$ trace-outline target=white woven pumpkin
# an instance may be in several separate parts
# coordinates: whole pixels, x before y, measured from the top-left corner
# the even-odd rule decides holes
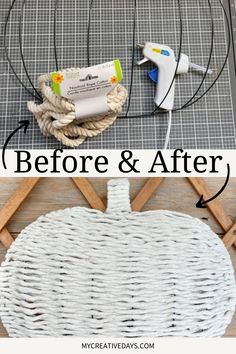
[[[199,220],[183,214],[166,211],[132,212],[130,208],[128,180],[111,180],[108,186],[108,210],[104,213],[98,211],[79,207],[53,212],[41,217],[23,230],[8,252],[0,270],[0,313],[2,321],[10,336],[17,337],[56,336],[71,335],[83,337],[88,336],[124,337],[195,336],[221,336],[230,322],[235,309],[236,293],[234,274],[230,258],[222,242],[210,228]]]

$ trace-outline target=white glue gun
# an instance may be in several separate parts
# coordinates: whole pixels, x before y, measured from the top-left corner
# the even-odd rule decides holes
[[[141,65],[151,60],[157,67],[158,71],[154,69],[154,76],[158,74],[158,89],[157,87],[154,101],[157,107],[161,108],[168,111],[172,110],[174,105],[175,85],[175,80],[173,83],[171,89],[170,86],[175,74],[177,64],[174,52],[171,48],[167,46],[149,42],[146,42],[145,45],[139,45],[139,47],[143,49],[144,58],[136,64]],[[207,71],[204,67],[191,63],[188,56],[182,53],[180,58],[179,65],[177,70],[177,74],[183,74],[187,73],[190,69],[194,69],[201,72],[205,73]],[[208,70],[207,74],[212,74],[212,70]],[[155,82],[155,78],[153,81]]]

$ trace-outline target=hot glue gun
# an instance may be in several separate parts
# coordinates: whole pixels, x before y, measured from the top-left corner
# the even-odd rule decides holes
[[[158,87],[156,90],[154,101],[157,107],[170,111],[172,110],[174,105],[175,85],[175,80],[173,81],[176,69],[177,64],[175,54],[171,48],[167,46],[149,42],[146,42],[145,45],[139,45],[139,47],[143,49],[144,58],[136,64],[141,65],[151,60],[157,67],[147,73],[153,82],[158,83]],[[204,67],[191,63],[188,56],[182,53],[181,54],[180,59],[177,71],[177,74],[185,74],[191,69],[206,73],[206,69]],[[207,74],[213,74],[212,70],[208,69]],[[171,87],[172,80],[173,82]]]

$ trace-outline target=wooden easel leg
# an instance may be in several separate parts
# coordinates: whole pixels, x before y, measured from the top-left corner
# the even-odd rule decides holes
[[[22,203],[26,198],[31,191],[39,180],[41,178],[37,177],[39,178],[26,178],[21,182],[19,186],[15,192],[8,200],[4,206],[0,211],[0,239],[4,246],[8,248],[9,248],[11,244],[14,240],[12,236],[10,234],[6,227],[6,225],[11,218],[15,213]]]
[[[236,240],[235,242],[236,236],[236,222],[223,237],[222,240],[224,243],[227,249],[229,249],[233,246],[236,247]]]
[[[105,211],[106,207],[101,199],[97,194],[95,190],[94,190],[92,186],[86,178],[74,177],[72,179],[75,184],[79,189],[86,199],[92,208],[103,211]]]
[[[149,178],[145,184],[134,199],[132,203],[132,210],[135,211],[140,211],[146,203],[151,197],[152,195],[155,191],[161,184],[163,182],[164,178]]]
[[[2,243],[4,247],[8,249],[14,241],[14,239],[13,238],[9,232],[6,227],[0,232],[0,240]]]

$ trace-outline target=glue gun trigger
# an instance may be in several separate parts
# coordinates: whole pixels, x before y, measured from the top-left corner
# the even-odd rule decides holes
[[[148,71],[148,76],[153,83],[157,84],[158,82],[158,69],[156,68],[154,68]]]
[[[158,83],[158,68],[154,68],[148,71],[148,76],[153,83],[156,84]],[[195,64],[190,63],[189,67],[191,68],[189,69],[195,69],[195,70],[203,72],[203,73],[207,71],[206,70],[205,68]],[[208,69],[207,74],[211,74],[210,75],[214,72],[210,69]]]

